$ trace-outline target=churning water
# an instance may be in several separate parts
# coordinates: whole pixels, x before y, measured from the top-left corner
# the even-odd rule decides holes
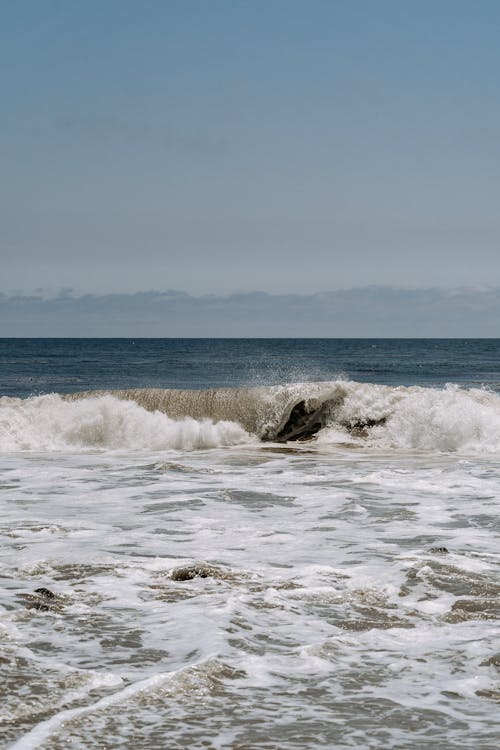
[[[236,750],[309,748],[458,749],[496,750],[500,746],[499,541],[500,473],[500,341],[2,341],[0,348],[3,396],[0,400],[1,595],[0,602],[0,746],[16,748],[215,748]]]

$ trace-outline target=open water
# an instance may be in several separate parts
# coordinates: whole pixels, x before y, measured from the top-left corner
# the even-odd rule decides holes
[[[29,748],[211,748],[224,750],[342,748],[407,750],[497,750],[500,745],[500,625],[500,340],[42,340],[0,339],[0,747]]]

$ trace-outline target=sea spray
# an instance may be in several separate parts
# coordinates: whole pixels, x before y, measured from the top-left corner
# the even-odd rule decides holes
[[[18,451],[115,450],[119,449],[144,450],[182,449],[188,450],[228,446],[251,441],[251,436],[238,424],[228,421],[214,422],[208,419],[197,420],[190,417],[175,420],[160,412],[150,412],[132,401],[125,401],[110,395],[86,398],[75,401],[68,401],[55,394],[21,400],[8,398],[0,399],[0,451]]]
[[[76,393],[63,396],[55,394],[24,399],[3,397],[0,401],[0,451],[32,450],[47,451],[82,450],[154,450],[171,449],[188,450],[220,447],[255,442],[259,440],[280,442],[307,440],[319,449],[346,442],[372,449],[424,450],[500,453],[500,396],[492,391],[481,389],[464,389],[452,384],[442,388],[390,386],[343,381],[301,383],[270,387],[196,390],[143,389]]]

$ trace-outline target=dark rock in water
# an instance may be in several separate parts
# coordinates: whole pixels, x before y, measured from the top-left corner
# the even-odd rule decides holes
[[[182,581],[191,580],[197,576],[202,577],[207,577],[207,574],[203,570],[193,566],[191,567],[180,568],[174,569],[171,573],[171,579],[177,581]]]
[[[36,593],[43,597],[47,599],[55,599],[56,595],[51,591],[46,588],[42,587],[36,589],[35,592]]]
[[[323,422],[322,415],[323,407],[316,409],[307,409],[305,401],[301,401],[294,406],[285,425],[278,433],[274,439],[278,442],[296,441],[308,439],[315,435],[323,427]]]
[[[195,578],[206,578],[210,577],[219,578],[224,578],[224,572],[214,566],[206,565],[192,565],[190,566],[180,567],[171,571],[170,578],[175,581],[184,581],[191,580]]]
[[[370,429],[373,427],[379,427],[387,422],[387,418],[383,417],[380,419],[364,419],[357,422],[339,423],[348,430],[353,437],[368,437]]]
[[[40,587],[32,594],[20,594],[19,597],[24,601],[26,608],[38,611],[51,611],[55,612],[60,610],[63,598],[55,594],[55,593],[44,587]]]
[[[334,421],[332,409],[332,403],[328,402],[321,403],[318,407],[311,406],[304,399],[294,406],[284,426],[276,435],[269,438],[278,442],[301,441],[312,439],[321,429]],[[385,424],[386,419],[368,419],[355,422],[338,422],[341,426],[347,429],[353,437],[368,437],[370,428]]]
[[[429,549],[429,553],[436,554],[447,554],[450,552],[449,551],[446,547],[442,546],[440,547],[432,547]]]
[[[384,425],[386,422],[386,418],[382,418],[377,420],[373,419],[368,419],[360,421],[354,423],[344,424],[342,426],[347,428],[353,437],[358,437],[365,438],[369,436],[369,429],[373,427]]]
[[[284,426],[274,437],[269,437],[277,442],[304,441],[312,438],[325,426],[332,423],[333,416],[331,403],[327,402],[321,404],[316,408],[307,405],[306,401],[302,400],[294,406]],[[368,418],[364,420],[355,422],[338,422],[341,426],[347,429],[353,437],[368,437],[370,428],[385,424],[387,418],[373,419]]]
[[[39,600],[33,599],[26,602],[26,607],[29,609],[33,609],[39,611],[50,611],[54,608],[49,604]]]

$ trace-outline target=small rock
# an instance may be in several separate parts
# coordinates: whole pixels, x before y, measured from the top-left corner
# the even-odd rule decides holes
[[[44,587],[43,587],[35,589],[35,593],[39,594],[42,597],[48,599],[54,599],[56,598],[56,594]]]
[[[445,547],[443,546],[439,546],[441,547],[432,547],[429,549],[429,553],[436,554],[448,554],[449,550]]]
[[[18,596],[25,604],[28,609],[45,612],[46,611],[51,611],[55,612],[60,611],[63,600],[63,597],[60,597],[50,590],[44,587],[41,587],[36,589],[34,593],[19,594]]]
[[[221,577],[221,571],[214,567],[206,565],[194,565],[190,566],[180,567],[171,571],[170,576],[173,581],[184,581],[191,580],[195,578]]]

